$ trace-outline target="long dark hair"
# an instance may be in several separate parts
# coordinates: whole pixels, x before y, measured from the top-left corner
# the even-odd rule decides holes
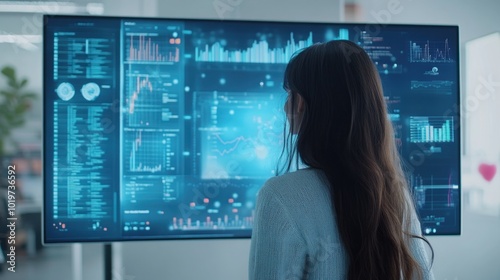
[[[284,87],[289,93],[291,108],[295,108],[299,94],[303,101],[304,108],[297,125],[295,117],[289,118],[291,128],[298,127],[297,131],[290,130],[286,133],[284,153],[288,158],[282,171],[289,171],[293,161],[299,158],[307,166],[323,171],[328,180],[340,236],[349,258],[348,280],[369,279],[389,280],[410,279],[415,276],[422,276],[422,269],[412,255],[409,245],[410,238],[425,238],[411,234],[411,215],[415,211],[395,143],[393,129],[388,116],[379,75],[372,61],[363,49],[350,41],[338,40],[311,46],[301,51],[292,58],[286,69],[284,77]]]

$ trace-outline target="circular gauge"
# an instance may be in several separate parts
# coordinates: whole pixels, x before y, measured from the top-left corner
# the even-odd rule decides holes
[[[100,87],[95,83],[87,83],[81,88],[81,92],[84,98],[89,101],[95,100],[100,94]]]
[[[66,101],[70,100],[75,95],[75,91],[73,85],[70,83],[65,82],[60,84],[59,85],[56,90],[57,95],[63,100]]]

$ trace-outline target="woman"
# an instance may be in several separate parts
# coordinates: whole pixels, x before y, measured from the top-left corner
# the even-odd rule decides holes
[[[338,40],[311,46],[301,51],[291,59],[285,71],[284,86],[289,95],[284,107],[290,127],[286,137],[287,173],[268,180],[258,194],[250,255],[250,279],[364,279],[394,280],[405,279],[433,279],[425,247],[426,240],[421,235],[420,225],[408,189],[395,145],[392,126],[388,118],[379,76],[372,62],[363,49],[350,41]],[[307,167],[293,172],[289,170],[299,159]]]

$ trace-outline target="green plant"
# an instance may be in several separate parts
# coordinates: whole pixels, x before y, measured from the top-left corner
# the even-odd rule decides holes
[[[1,69],[1,73],[6,80],[6,86],[2,85],[0,88],[0,158],[6,154],[5,145],[10,140],[12,130],[23,125],[25,121],[25,113],[30,109],[31,105],[30,101],[36,97],[36,94],[25,89],[29,81],[25,78],[19,79],[14,68],[10,66],[6,66]]]

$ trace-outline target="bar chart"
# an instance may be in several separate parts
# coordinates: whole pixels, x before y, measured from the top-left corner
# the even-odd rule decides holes
[[[246,63],[287,63],[294,52],[312,45],[313,43],[313,36],[311,31],[308,37],[308,39],[295,41],[293,31],[284,47],[271,48],[268,41],[264,40],[253,42],[252,46],[245,49],[228,50],[218,42],[214,43],[210,47],[207,43],[203,48],[197,47],[195,49],[195,60],[202,62],[223,62]]]
[[[203,219],[192,218],[188,218],[184,219],[180,217],[173,217],[171,223],[169,227],[170,230],[207,230],[240,229],[251,229],[253,225],[253,216],[249,216],[241,217],[237,214],[226,214],[221,217],[215,217],[207,216]]]
[[[161,36],[156,34],[150,35],[139,34],[139,35],[130,34],[127,38],[128,50],[127,62],[179,62],[180,56],[180,46],[182,42],[180,38],[169,38],[165,36]]]
[[[410,57],[409,58],[410,62],[454,62],[450,54],[451,50],[449,46],[448,39],[443,40],[445,41],[421,41],[417,42],[413,41],[409,41],[409,51]]]
[[[454,122],[453,117],[431,117],[411,116],[409,120],[410,128],[410,143],[450,143],[454,142]]]

